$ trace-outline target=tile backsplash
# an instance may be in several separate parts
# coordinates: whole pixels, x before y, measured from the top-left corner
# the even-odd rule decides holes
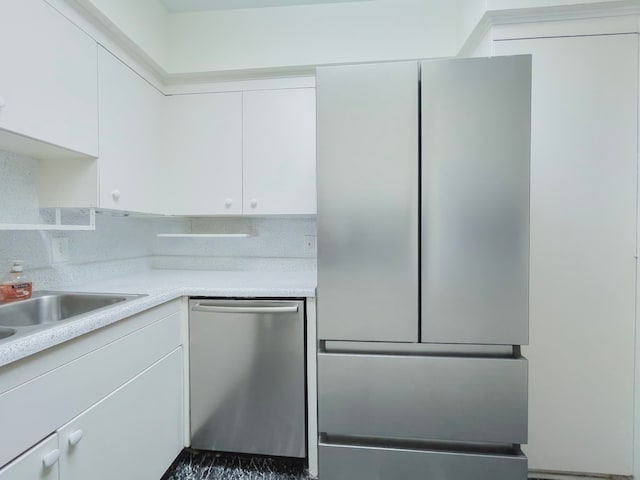
[[[238,218],[217,217],[203,218],[149,217],[99,211],[96,216],[96,230],[59,232],[0,230],[0,273],[5,272],[13,259],[24,260],[26,270],[39,288],[68,285],[99,278],[108,278],[144,268],[233,269],[250,268],[251,264],[274,267],[279,262],[286,268],[291,268],[291,259],[300,259],[301,268],[315,268],[315,253],[305,251],[304,236],[316,235],[315,217]],[[38,160],[0,150],[0,223],[37,223],[41,221],[35,184]],[[158,238],[157,233],[249,233],[248,238]],[[69,244],[69,262],[52,263],[52,241],[53,237],[67,237]]]
[[[39,221],[37,210],[36,176],[38,161],[34,159],[20,155],[0,150],[0,223],[26,223]]]
[[[315,257],[315,253],[305,253],[304,237],[309,235],[316,236],[316,223],[315,218],[304,217],[288,218],[203,218],[185,219],[192,224],[186,230],[193,233],[219,233],[226,234],[245,233],[250,235],[246,238],[155,238],[153,244],[153,254],[164,256],[191,256],[200,257],[204,256],[227,257],[283,257],[306,258]],[[184,232],[185,225],[174,225],[168,233]]]

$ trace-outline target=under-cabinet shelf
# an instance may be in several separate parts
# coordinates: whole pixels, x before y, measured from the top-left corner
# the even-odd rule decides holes
[[[228,218],[221,222],[218,219],[209,217],[189,217],[189,223],[176,231],[167,231],[156,233],[156,238],[195,239],[235,239],[255,237],[257,234],[250,220],[246,218]]]
[[[182,233],[161,233],[156,235],[159,238],[246,238],[251,237],[251,234],[245,233],[228,234],[224,233],[212,234],[204,234]]]
[[[0,223],[0,231],[96,231],[96,212],[94,208],[89,209],[81,215],[86,218],[86,223],[63,223],[62,216],[62,208],[49,209],[53,211],[52,223]]]

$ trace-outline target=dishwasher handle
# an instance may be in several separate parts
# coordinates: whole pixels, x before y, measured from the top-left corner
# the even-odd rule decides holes
[[[191,308],[192,311],[216,313],[257,313],[261,314],[278,313],[294,313],[298,312],[298,305],[268,306],[233,306],[211,305],[196,303]]]

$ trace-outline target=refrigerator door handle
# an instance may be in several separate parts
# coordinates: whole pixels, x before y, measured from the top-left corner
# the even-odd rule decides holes
[[[260,313],[264,314],[275,313],[298,313],[298,305],[272,306],[230,306],[212,305],[197,303],[192,306],[191,310],[199,312],[222,313]]]

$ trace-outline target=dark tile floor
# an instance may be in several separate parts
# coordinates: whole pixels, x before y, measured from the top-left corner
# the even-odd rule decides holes
[[[304,461],[293,459],[283,459],[268,457],[245,456],[188,450],[183,451],[161,480],[305,480],[309,479]]]
[[[310,480],[303,460],[285,459],[267,457],[245,456],[207,452],[185,449],[166,473],[161,480]]]

